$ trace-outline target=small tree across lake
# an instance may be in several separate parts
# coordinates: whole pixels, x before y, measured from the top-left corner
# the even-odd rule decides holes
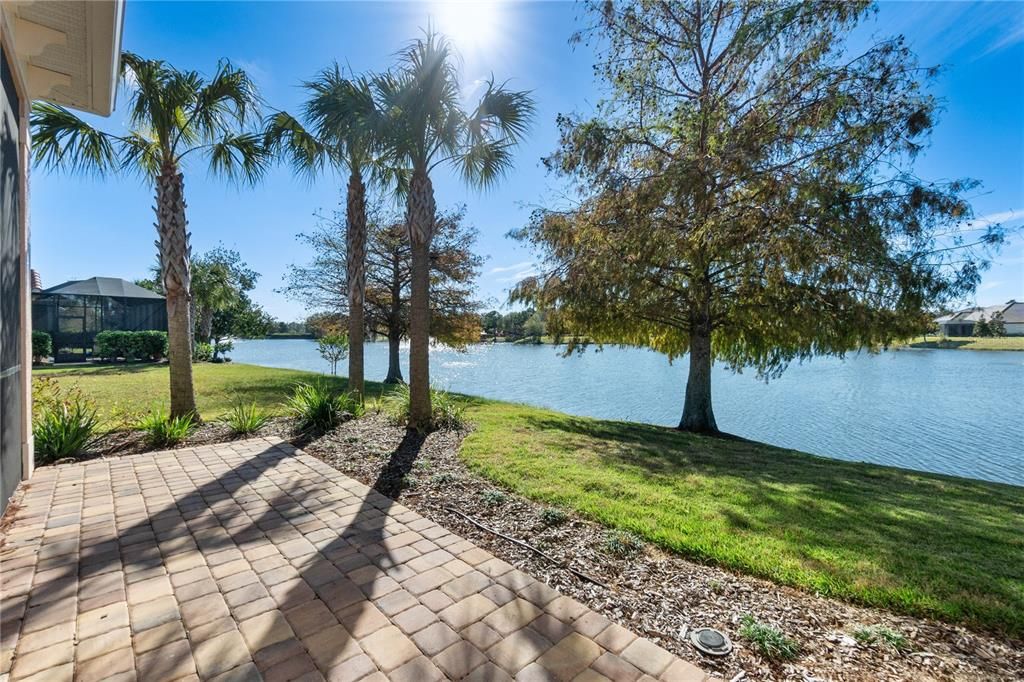
[[[318,351],[323,358],[330,364],[332,376],[337,374],[337,365],[339,361],[347,357],[349,346],[349,341],[347,335],[335,333],[325,335],[318,340]]]

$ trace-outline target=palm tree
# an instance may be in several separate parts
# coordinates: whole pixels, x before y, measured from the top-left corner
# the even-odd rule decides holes
[[[134,172],[155,183],[155,209],[162,285],[168,313],[171,415],[197,415],[192,374],[191,341],[192,337],[190,251],[183,173],[184,164],[189,156],[206,155],[211,173],[254,183],[262,176],[266,166],[261,136],[245,130],[246,125],[258,112],[259,97],[249,77],[223,60],[209,81],[194,71],[181,71],[160,60],[147,60],[129,52],[121,55],[121,84],[130,94],[127,108],[130,131],[122,137],[96,129],[61,106],[40,102],[34,103],[31,119],[35,159],[46,167],[74,172]]]
[[[304,106],[305,125],[287,112],[279,112],[268,119],[265,139],[267,148],[288,157],[296,171],[311,178],[328,167],[348,175],[346,207],[346,266],[348,305],[348,376],[349,388],[361,400],[364,394],[364,347],[367,228],[365,176],[372,171],[377,142],[377,113],[370,81],[361,77],[347,78],[336,64],[320,73],[315,79],[304,84],[310,95]]]
[[[468,185],[483,189],[494,185],[512,166],[512,150],[525,134],[534,110],[533,100],[527,92],[513,91],[490,80],[472,112],[463,109],[454,52],[449,40],[428,29],[423,38],[414,41],[398,55],[397,70],[377,78],[376,87],[386,119],[385,152],[391,167],[404,169],[408,181],[401,187],[406,195],[406,227],[412,250],[412,277],[410,299],[410,424],[417,428],[428,428],[431,420],[429,366],[430,310],[429,300],[430,272],[430,249],[436,221],[436,209],[431,174],[438,166],[447,164],[454,168]]]

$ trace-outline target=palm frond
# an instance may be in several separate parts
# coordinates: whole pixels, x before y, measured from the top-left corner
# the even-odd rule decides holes
[[[30,117],[33,140],[33,153],[35,161],[50,169],[58,169],[76,173],[92,173],[101,175],[120,166],[115,145],[117,139],[91,126],[74,114],[61,106],[44,102],[35,102]]]
[[[514,143],[505,141],[480,141],[470,146],[456,159],[463,179],[467,184],[482,189],[488,188],[505,175],[513,166],[513,159],[511,151]]]
[[[535,104],[529,92],[508,90],[506,84],[496,85],[493,77],[488,81],[486,90],[469,120],[471,134],[476,137],[483,138],[497,131],[510,142],[517,142],[522,139],[532,121],[535,109]]]
[[[263,136],[257,133],[228,133],[211,144],[209,148],[211,173],[224,176],[231,180],[253,184],[262,178],[266,171],[269,157],[263,144]]]
[[[300,121],[286,111],[280,111],[267,117],[264,124],[263,143],[268,154],[287,160],[297,174],[304,176],[311,180],[322,171],[326,164],[332,157],[332,151],[304,127]]]
[[[259,114],[260,100],[256,87],[244,70],[237,69],[229,61],[223,61],[218,64],[217,74],[208,82],[198,89],[192,109],[192,124],[201,136],[212,138],[225,131],[229,125],[226,119],[230,117],[232,123],[243,125],[248,121]]]
[[[152,137],[137,131],[132,131],[125,137],[120,139],[122,147],[122,156],[120,168],[124,171],[137,173],[149,177],[155,176],[160,172],[162,160],[162,152],[159,142]]]
[[[333,66],[321,71],[315,79],[304,83],[304,87],[310,92],[310,97],[304,106],[304,116],[316,137],[326,146],[338,149],[340,156],[335,160],[342,163],[362,165],[368,161],[371,153],[377,145],[377,134],[379,130],[379,114],[369,78],[361,76],[346,77],[336,62]]]

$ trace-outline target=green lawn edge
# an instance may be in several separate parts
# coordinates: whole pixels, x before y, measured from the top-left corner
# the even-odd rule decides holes
[[[1024,634],[1024,488],[815,456],[755,442],[699,436],[653,425],[583,418],[523,405],[478,400],[468,411],[475,428],[463,443],[460,455],[472,470],[526,497],[568,509],[608,527],[631,531],[660,547],[689,558],[827,596],[907,614],[965,624],[1018,637]]]
[[[1024,336],[990,337],[933,337],[926,339],[920,337],[908,341],[907,347],[917,349],[966,350],[999,351],[1024,351]]]
[[[462,396],[473,429],[463,442],[459,455],[472,470],[521,495],[575,512],[611,528],[629,530],[660,547],[690,558],[835,598],[968,625],[1017,637],[1024,635],[1024,488],[1020,487],[826,458],[754,442],[697,436],[654,425],[583,418],[536,407]],[[295,383],[320,378],[346,390],[346,380],[314,373],[232,363],[195,365],[198,407],[207,421],[218,417],[239,402],[254,402],[277,414]],[[168,402],[166,365],[113,365],[109,366],[42,369],[34,374],[73,383],[95,399],[110,429],[126,406],[141,410]],[[367,382],[367,395],[372,399],[390,390],[384,384]]]

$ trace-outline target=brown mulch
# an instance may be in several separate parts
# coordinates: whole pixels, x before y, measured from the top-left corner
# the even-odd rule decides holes
[[[127,456],[162,450],[188,448],[212,444],[222,443],[245,438],[278,436],[292,439],[294,432],[291,419],[279,417],[270,419],[267,424],[256,433],[240,436],[235,436],[229,427],[218,421],[204,422],[187,438],[179,443],[168,446],[153,446],[146,440],[146,432],[139,430],[118,430],[103,434],[76,457],[56,461],[51,464],[65,464],[100,458]]]
[[[424,437],[373,415],[347,423],[325,436],[302,444],[304,450],[359,481],[369,484],[599,612],[727,680],[1024,680],[1024,644],[957,626],[839,602],[690,561],[646,545],[638,556],[618,558],[604,549],[608,531],[596,524],[572,515],[563,523],[549,526],[540,519],[544,506],[503,490],[468,469],[456,455],[464,433],[440,431]],[[792,662],[769,662],[739,636],[740,620],[747,613],[798,641],[802,654]],[[696,627],[716,627],[730,635],[736,649],[728,656],[717,658],[702,655],[688,642],[687,633]],[[851,636],[856,627],[881,625],[902,633],[911,644],[904,654],[882,645],[861,645]],[[608,589],[583,580],[529,550],[478,528],[446,507],[454,508],[497,531],[529,543],[558,560],[608,585]]]

